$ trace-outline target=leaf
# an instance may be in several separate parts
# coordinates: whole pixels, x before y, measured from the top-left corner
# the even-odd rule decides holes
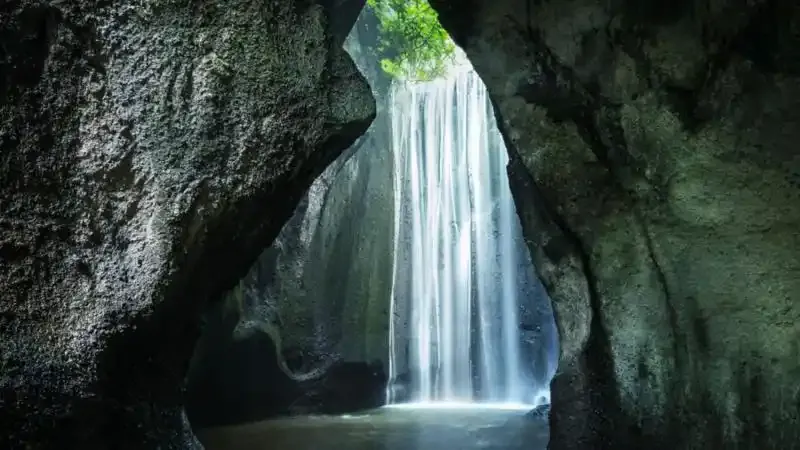
[[[449,63],[452,62],[455,51],[455,46],[439,22],[437,13],[430,6],[426,0],[367,0],[368,6],[372,8],[378,18],[380,30],[380,38],[379,51],[385,56],[381,61],[381,68],[392,77],[417,81],[425,81],[443,76]]]

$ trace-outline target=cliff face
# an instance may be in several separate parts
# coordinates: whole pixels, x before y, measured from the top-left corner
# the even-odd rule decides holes
[[[390,110],[381,99],[388,83],[375,55],[377,40],[374,17],[366,7],[345,42],[344,46],[375,91],[378,112],[369,130],[318,176],[276,238],[222,303],[205,314],[203,333],[193,357],[187,380],[187,414],[195,428],[258,421],[275,415],[349,412],[384,404],[388,350],[389,299],[391,295],[393,212]]]
[[[367,364],[388,357],[388,314],[391,291],[392,231],[392,180],[390,146],[380,137],[389,131],[382,126],[386,115],[380,112],[370,131],[319,176],[270,247],[264,251],[235,289],[228,293],[222,303],[204,315],[205,325],[188,374],[187,411],[194,427],[204,427],[251,422],[278,415],[346,412],[383,405],[386,383],[385,372],[388,364]],[[344,367],[349,369],[348,380],[336,376]]]
[[[183,418],[180,388],[197,335],[198,315],[207,302],[233,286],[281,228],[314,178],[366,129],[376,112],[369,88],[341,47],[344,35],[331,2],[222,0],[198,3],[163,0],[129,2],[67,1],[56,4],[15,0],[0,5],[0,42],[13,44],[0,46],[0,391],[0,448],[174,448],[197,445]]]
[[[270,319],[278,325],[284,352],[296,361],[292,364],[300,372],[312,370],[338,359],[353,361],[382,360],[388,369],[388,331],[392,276],[393,228],[392,162],[390,134],[386,114],[380,113],[373,126],[349,159],[335,163],[327,173],[315,182],[307,198],[307,208],[292,218],[271,248],[266,251],[244,281],[246,294],[253,305],[261,303],[261,319],[269,318],[262,312],[265,306],[274,313]]]
[[[345,47],[369,82],[376,96],[377,114],[369,130],[316,179],[293,216],[270,247],[261,256],[241,285],[252,310],[242,316],[272,322],[279,331],[283,349],[294,359],[293,368],[301,372],[317,369],[335,359],[354,361],[386,360],[388,356],[388,316],[391,293],[394,214],[391,113],[392,107],[381,88],[389,84],[375,54],[378,37],[369,27],[375,19],[366,7],[347,39]]]
[[[800,391],[795,380],[800,370],[800,156],[797,145],[800,133],[800,7],[779,1],[596,2],[588,0],[469,0],[431,0],[444,26],[465,50],[490,91],[511,152],[510,172],[512,188],[539,273],[553,300],[562,346],[559,372],[552,384],[551,448],[732,448],[761,449],[798,448]]]

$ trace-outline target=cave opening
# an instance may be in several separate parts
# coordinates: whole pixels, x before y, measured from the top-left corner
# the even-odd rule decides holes
[[[371,128],[317,178],[277,238],[234,289],[209,309],[187,376],[186,411],[192,426],[207,449],[261,449],[291,445],[297,448],[343,448],[428,449],[445,443],[463,448],[545,448],[550,383],[558,360],[558,339],[549,299],[538,278],[525,243],[506,174],[508,155],[485,87],[463,53],[437,24],[438,45],[423,37],[434,49],[419,59],[394,45],[387,25],[381,18],[380,1],[367,2],[344,46],[368,81],[377,100],[378,114]],[[428,21],[424,11],[407,15],[392,13],[404,20]],[[405,3],[432,12],[424,0]]]

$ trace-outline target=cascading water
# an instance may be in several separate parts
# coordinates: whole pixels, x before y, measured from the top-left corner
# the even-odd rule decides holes
[[[395,83],[391,93],[394,166],[395,242],[390,328],[390,381],[396,385],[403,377],[406,393],[401,400],[395,385],[389,388],[388,403],[471,402],[531,404],[540,402],[540,387],[529,382],[522,367],[518,311],[518,270],[528,260],[506,175],[507,153],[496,126],[484,84],[469,65],[463,62],[444,79],[423,83]]]

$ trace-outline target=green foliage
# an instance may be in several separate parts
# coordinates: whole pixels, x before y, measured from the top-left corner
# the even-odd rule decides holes
[[[385,72],[394,77],[419,81],[424,81],[443,76],[454,55],[455,47],[447,33],[440,25],[437,14],[425,0],[367,0],[368,5],[373,8],[379,21],[381,34],[379,51],[381,52],[381,66]]]

